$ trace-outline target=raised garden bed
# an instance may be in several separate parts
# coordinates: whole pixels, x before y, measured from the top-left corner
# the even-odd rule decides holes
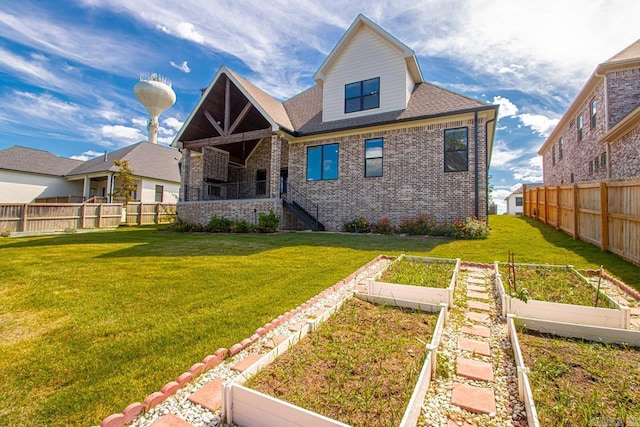
[[[308,322],[305,328],[258,361],[233,382],[226,385],[223,394],[223,418],[227,422],[245,426],[260,425],[264,426],[301,425],[309,426],[380,425],[415,426],[420,415],[421,405],[435,367],[437,346],[446,320],[447,307],[390,299],[368,295],[358,295],[358,298],[347,299],[343,306],[330,317],[326,314]]]
[[[581,340],[564,338],[527,332],[518,334],[524,364],[528,369],[528,375],[539,421],[543,425],[564,426],[585,425],[640,425],[640,371],[638,365],[640,358],[640,349]]]
[[[597,299],[597,306],[594,308],[597,292],[595,286],[589,282],[570,266],[515,265],[515,286],[508,292],[507,275],[508,271],[507,266],[495,262],[495,282],[497,290],[501,296],[502,314],[514,314],[520,317],[536,318],[554,321],[614,328],[628,329],[630,325],[630,313],[629,309],[620,305],[601,292]]]
[[[367,287],[367,293],[374,295],[433,304],[447,303],[450,307],[453,302],[453,292],[460,264],[460,260],[419,257],[400,255],[389,267],[374,278],[363,282]]]

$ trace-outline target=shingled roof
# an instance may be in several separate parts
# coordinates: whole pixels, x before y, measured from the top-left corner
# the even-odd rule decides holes
[[[60,157],[47,151],[19,146],[13,146],[0,151],[0,169],[55,176],[63,176],[83,163],[82,161],[68,158]]]
[[[326,122],[322,122],[322,88],[317,85],[284,102],[284,106],[291,119],[296,134],[300,135],[320,133],[352,128],[384,124],[393,122],[414,120],[422,118],[438,117],[478,109],[495,109],[495,106],[464,96],[432,84],[424,82],[417,85],[412,93],[407,109],[341,120]]]
[[[116,172],[120,168],[114,165],[114,160],[128,160],[134,175],[142,177],[176,182],[180,182],[180,176],[178,166],[178,162],[181,154],[175,149],[159,145],[144,141],[134,144],[87,161],[78,166],[67,174],[69,176],[74,176],[98,173],[103,172]]]

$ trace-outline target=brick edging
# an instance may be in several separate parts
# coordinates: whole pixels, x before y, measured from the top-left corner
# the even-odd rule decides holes
[[[613,283],[630,296],[640,301],[640,293],[622,281],[618,279],[613,277],[606,272],[605,271],[602,277],[608,280]],[[587,269],[589,270],[585,270],[586,273],[592,275],[598,275],[600,270]]]
[[[361,273],[383,259],[394,260],[395,256],[379,255],[371,261],[358,269],[342,280],[324,290],[304,303],[258,328],[252,336],[232,345],[229,349],[223,348],[218,349],[213,355],[208,355],[200,362],[193,364],[190,369],[179,376],[173,381],[169,382],[159,390],[150,394],[142,401],[145,403],[135,402],[129,405],[120,413],[114,413],[108,416],[100,423],[100,427],[123,427],[145,412],[163,402],[183,387],[198,375],[209,370],[223,362],[227,357],[232,357],[252,344],[271,331],[289,320],[297,314],[324,298],[340,289],[355,279]]]

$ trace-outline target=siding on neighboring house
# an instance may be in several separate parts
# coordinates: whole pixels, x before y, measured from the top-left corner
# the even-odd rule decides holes
[[[367,27],[363,27],[355,34],[350,42],[338,56],[327,72],[324,82],[323,118],[325,122],[391,111],[404,110],[407,105],[407,92],[409,87],[413,88],[413,84],[407,71],[402,51],[389,44],[383,38]],[[375,78],[380,77],[380,107],[375,109],[349,113],[345,114],[345,84]]]
[[[34,199],[42,197],[69,196],[82,196],[82,185],[72,182],[67,181],[64,177],[49,176],[8,170],[0,170],[0,203],[32,203]]]

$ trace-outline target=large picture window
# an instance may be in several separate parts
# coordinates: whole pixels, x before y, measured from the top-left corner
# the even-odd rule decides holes
[[[350,83],[345,85],[345,113],[349,113],[359,111],[377,108],[379,107],[380,77],[352,83]]]
[[[365,177],[381,177],[383,174],[383,138],[377,138],[375,139],[371,139],[365,140]]]
[[[307,181],[330,180],[338,179],[338,160],[339,144],[327,144],[329,145],[316,146],[307,148]]]
[[[445,172],[468,171],[468,128],[447,129],[444,133],[444,154]]]

